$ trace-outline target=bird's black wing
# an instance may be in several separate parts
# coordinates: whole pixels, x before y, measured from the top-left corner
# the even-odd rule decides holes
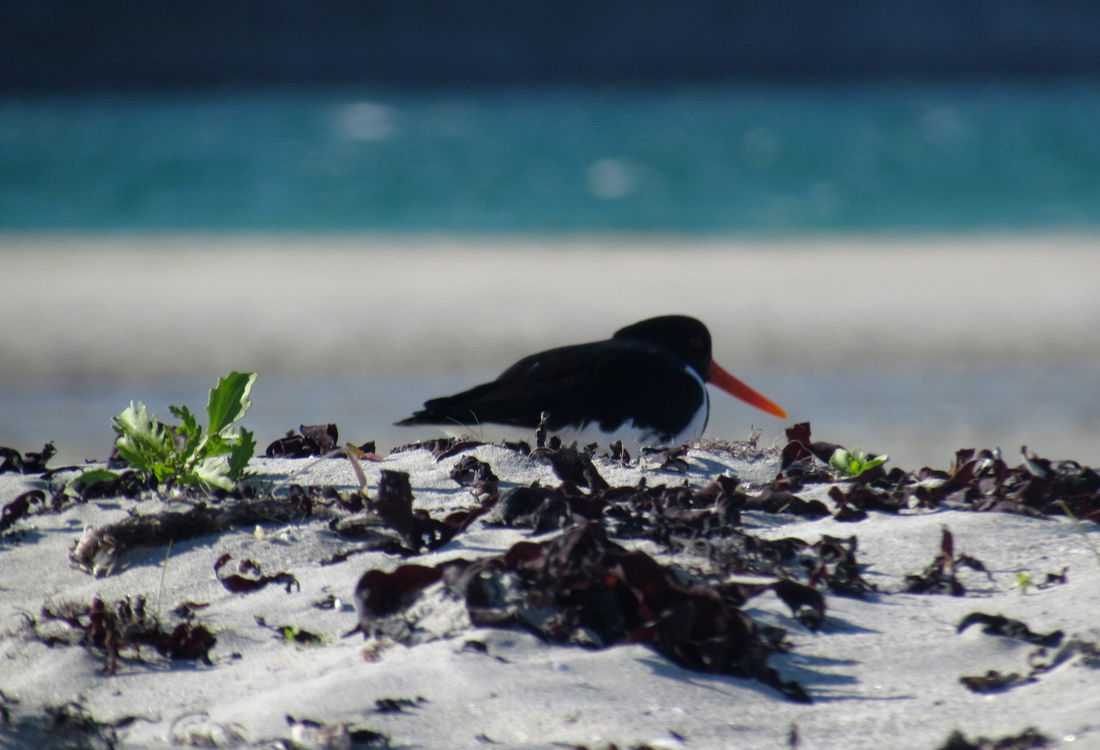
[[[684,393],[684,388],[669,388],[669,384],[697,383],[677,357],[660,348],[634,342],[605,341],[559,348],[525,357],[510,367],[495,380],[451,396],[433,399],[425,403],[424,408],[398,424],[465,424],[492,423],[535,428],[543,411],[550,414],[549,428],[556,430],[589,421],[595,414],[602,429],[612,430],[631,419],[641,426],[654,426],[669,416],[669,411],[691,415],[702,404],[702,389],[688,387],[687,392],[698,394],[687,398],[670,398],[669,393]]]

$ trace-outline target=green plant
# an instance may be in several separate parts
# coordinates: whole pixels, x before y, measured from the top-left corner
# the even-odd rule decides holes
[[[208,426],[203,430],[193,413],[186,406],[169,406],[169,412],[181,421],[178,426],[166,425],[149,413],[145,404],[131,402],[129,407],[113,419],[113,428],[118,435],[116,446],[121,457],[135,468],[150,472],[161,482],[208,488],[230,489],[242,478],[256,446],[252,433],[243,428],[237,429],[232,425],[243,417],[251,405],[249,394],[256,377],[256,373],[242,373],[234,371],[222,378],[210,392],[207,407]]]
[[[837,471],[850,477],[857,477],[867,471],[883,464],[888,460],[888,456],[884,455],[873,457],[858,448],[850,451],[838,447],[833,453],[829,462],[830,467]]]
[[[1015,584],[1016,588],[1020,589],[1021,593],[1026,595],[1029,589],[1035,585],[1029,573],[1025,571],[1017,573]]]

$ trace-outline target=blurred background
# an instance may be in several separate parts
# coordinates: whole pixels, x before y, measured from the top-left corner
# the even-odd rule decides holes
[[[170,402],[201,406],[217,378],[232,368],[260,372],[247,424],[263,445],[302,423],[337,422],[345,440],[377,440],[380,451],[433,433],[390,426],[426,400],[493,377],[515,359],[541,348],[601,338],[638,319],[668,312],[695,314],[712,327],[716,360],[812,426],[817,438],[888,454],[901,467],[947,466],[956,448],[1001,446],[1013,459],[1024,443],[1045,456],[1100,464],[1100,8],[1087,0],[882,0],[824,5],[809,0],[565,2],[202,0],[185,4],[0,1],[0,444],[30,451],[53,439],[65,461],[105,457],[111,445],[110,419],[135,398],[165,417]],[[715,393],[709,435],[778,441],[784,424]]]

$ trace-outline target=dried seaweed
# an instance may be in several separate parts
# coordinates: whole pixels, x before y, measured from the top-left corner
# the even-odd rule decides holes
[[[1100,474],[1073,461],[1052,461],[1033,455],[1025,446],[1021,450],[1023,464],[1010,469],[999,451],[984,451],[962,450],[957,452],[954,465],[948,473],[943,489],[945,500],[955,506],[973,510],[1009,512],[1037,517],[1066,514],[1066,507],[1077,519],[1100,521]]]
[[[371,504],[372,509],[386,526],[396,531],[407,549],[414,554],[440,547],[452,538],[460,529],[432,518],[425,511],[413,509],[413,496],[408,474],[389,470],[381,470],[377,496]]]
[[[591,459],[592,451],[587,450],[581,451],[575,445],[561,446],[551,439],[550,446],[537,448],[531,453],[531,457],[549,464],[558,478],[581,487],[597,490],[607,489],[609,485],[599,473]]]
[[[973,692],[983,693],[1000,692],[1023,685],[1038,682],[1039,677],[1076,658],[1081,666],[1100,669],[1100,644],[1076,639],[1072,639],[1063,645],[1046,661],[1050,648],[1057,648],[1064,636],[1060,630],[1046,635],[1035,634],[1021,622],[998,616],[986,615],[982,613],[971,613],[958,626],[958,633],[975,622],[984,623],[983,632],[1017,639],[1040,646],[1028,659],[1030,670],[1025,674],[1013,672],[1006,674],[991,670],[984,675],[960,677],[960,682]]]
[[[974,624],[982,624],[982,633],[1015,639],[1043,647],[1056,648],[1060,645],[1064,636],[1063,631],[1058,630],[1045,634],[1039,634],[1031,631],[1025,623],[999,615],[992,615],[980,612],[972,612],[964,617],[957,627],[956,632],[961,633]]]
[[[1072,461],[1052,461],[1033,455],[1025,446],[1020,450],[1024,461],[1014,469],[1005,462],[999,450],[959,450],[949,471],[924,468],[914,477],[896,468],[886,473],[881,465],[830,489],[830,498],[838,505],[834,516],[841,521],[860,521],[871,511],[896,512],[908,507],[933,509],[943,506],[965,510],[1007,512],[1038,518],[1069,514],[1078,519],[1100,522],[1100,473]],[[796,493],[807,483],[836,481],[824,467],[832,452],[841,446],[811,440],[809,423],[800,423],[786,430],[788,441],[782,450],[780,470],[772,485],[773,490]]]
[[[108,674],[116,674],[122,649],[134,649],[135,658],[140,659],[140,646],[151,646],[162,656],[171,660],[193,660],[211,664],[209,653],[216,643],[216,637],[202,625],[197,625],[188,616],[170,632],[164,629],[156,616],[147,610],[144,597],[138,596],[132,599],[128,596],[109,605],[97,596],[89,605],[71,603],[58,606],[43,606],[41,616],[44,620],[62,622],[78,634],[75,644],[105,653],[104,671]],[[29,625],[35,637],[50,646],[68,642],[64,639],[39,633],[36,622],[31,618]]]
[[[322,425],[301,425],[297,434],[289,430],[286,435],[268,445],[265,451],[266,457],[301,458],[325,455],[333,451],[338,444],[338,427],[334,424]]]
[[[472,486],[477,488],[478,492],[495,492],[499,479],[493,472],[491,466],[486,462],[482,461],[471,455],[466,455],[456,462],[450,473],[450,478],[462,486]]]
[[[52,442],[47,442],[40,451],[22,453],[12,448],[0,446],[0,474],[11,472],[26,474],[40,474],[48,471],[46,464],[56,453],[56,448]]]
[[[271,583],[281,583],[288,594],[301,588],[299,583],[293,575],[284,571],[268,575],[264,575],[260,565],[251,559],[238,560],[234,572],[226,572],[234,569],[229,564],[233,559],[232,555],[227,553],[220,556],[213,566],[216,575],[220,583],[228,590],[234,593],[248,593],[260,590]]]
[[[708,582],[676,568],[663,566],[642,552],[630,552],[609,540],[598,522],[575,526],[546,543],[519,542],[502,555],[472,560],[452,560],[435,567],[405,566],[390,574],[375,570],[366,572],[356,590],[361,629],[366,635],[386,630],[385,619],[399,616],[428,587],[442,579],[448,592],[462,601],[473,626],[522,627],[553,643],[572,643],[599,648],[625,643],[646,643],[676,663],[695,670],[750,677],[770,685],[792,700],[809,702],[809,696],[799,684],[783,680],[767,663],[768,656],[782,650],[780,633],[758,626]]]
[[[995,670],[990,670],[985,675],[960,677],[960,682],[972,692],[985,694],[1006,691],[1017,686],[1038,682],[1033,675],[1023,675],[1014,672],[1005,674]]]
[[[965,587],[957,577],[958,568],[966,567],[986,574],[992,580],[992,576],[980,560],[965,554],[955,555],[953,535],[945,525],[942,532],[940,552],[920,575],[910,574],[905,576],[905,593],[916,593],[949,594],[953,596],[963,596],[966,592]]]
[[[815,442],[811,440],[810,422],[794,424],[785,431],[787,442],[781,452],[779,476],[793,482],[796,490],[802,483],[832,481],[834,476],[825,468],[833,453],[839,446],[831,443]]]
[[[429,702],[424,698],[420,696],[414,699],[404,698],[392,698],[384,697],[375,700],[375,713],[400,713],[408,709],[420,707]]]
[[[442,460],[485,444],[484,442],[470,439],[448,438],[439,438],[430,440],[401,445],[392,449],[391,454],[406,452],[412,450],[428,450],[436,460]]]
[[[689,467],[685,459],[690,446],[683,445],[674,447],[663,446],[655,447],[648,446],[641,449],[641,455],[651,463],[655,463],[657,470],[676,473],[686,473]]]
[[[5,531],[19,520],[30,514],[32,504],[42,504],[45,500],[45,493],[38,489],[25,492],[18,496],[11,502],[5,505],[0,512],[0,532]]]
[[[453,512],[441,520],[433,518],[426,511],[413,508],[413,498],[408,473],[382,469],[376,499],[366,501],[366,512],[342,518],[335,518],[330,524],[331,529],[345,538],[366,540],[367,544],[362,548],[338,554],[322,564],[330,564],[345,559],[348,555],[363,551],[378,550],[404,555],[413,555],[439,548],[448,542],[494,504],[497,498],[490,490],[492,482],[477,485],[478,493],[486,495],[478,507]],[[341,507],[349,508],[347,503],[340,500]]]
[[[973,741],[968,740],[962,732],[956,730],[938,750],[1032,750],[1051,746],[1051,741],[1040,733],[1036,728],[1029,727],[1018,734],[997,739],[992,739],[981,737]]]
[[[420,565],[403,565],[390,572],[369,569],[360,579],[356,588],[355,595],[359,611],[360,629],[369,634],[374,621],[395,614],[414,600],[421,591],[441,579],[443,573],[439,568]]]

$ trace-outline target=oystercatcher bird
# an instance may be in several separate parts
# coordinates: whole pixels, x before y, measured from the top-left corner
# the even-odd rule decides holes
[[[698,438],[704,432],[710,411],[706,382],[780,419],[787,416],[783,409],[731,375],[711,359],[711,335],[703,323],[689,316],[671,315],[647,319],[620,329],[608,340],[556,348],[522,358],[494,380],[460,393],[427,401],[423,409],[395,424],[404,426],[435,425],[452,435],[473,434],[486,439],[521,436],[529,440],[543,413],[548,414],[547,429],[567,441],[600,442],[626,440],[643,445],[674,445]]]

